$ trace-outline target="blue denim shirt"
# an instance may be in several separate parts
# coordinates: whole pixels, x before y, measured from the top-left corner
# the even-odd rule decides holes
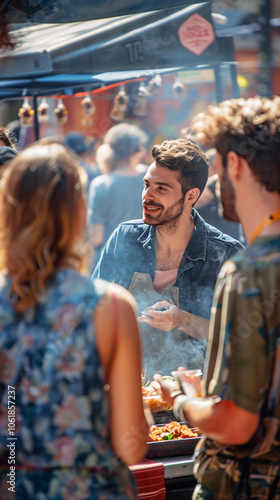
[[[214,227],[207,224],[193,208],[192,213],[195,225],[193,233],[183,255],[174,287],[179,287],[179,306],[183,310],[204,318],[209,318],[215,284],[220,269],[223,263],[239,250],[243,248],[240,242],[223,233]],[[141,219],[122,223],[114,231],[108,241],[93,274],[93,278],[99,278],[119,284],[128,289],[135,272],[150,274],[153,281],[156,267],[156,260],[154,244],[156,232],[156,227],[145,224]]]

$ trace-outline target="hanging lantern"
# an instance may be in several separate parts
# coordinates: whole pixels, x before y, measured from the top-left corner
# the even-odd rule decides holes
[[[29,126],[32,125],[34,116],[34,111],[31,107],[29,103],[28,97],[25,97],[24,100],[22,107],[19,109],[18,116],[19,116],[21,125]]]
[[[88,94],[81,102],[82,107],[84,116],[82,120],[82,124],[85,126],[88,126],[92,125],[92,121],[90,117],[90,115],[94,114],[96,108],[90,96]]]
[[[157,90],[161,87],[162,83],[162,79],[160,75],[158,74],[157,74],[148,82],[147,89],[150,94],[157,92]]]
[[[39,106],[38,107],[38,120],[41,124],[42,123],[48,122],[49,116],[48,112],[49,108],[49,104],[47,102],[45,98],[43,98]]]
[[[150,94],[148,89],[143,85],[140,85],[137,91],[136,98],[136,102],[133,109],[133,113],[134,115],[139,117],[143,117],[147,115],[147,101]]]
[[[180,81],[178,77],[177,76],[174,83],[172,86],[173,94],[176,99],[184,99],[184,98],[186,94],[186,89],[183,83],[181,82]]]
[[[83,113],[86,115],[90,115],[94,114],[95,110],[95,106],[90,96],[88,94],[81,102],[82,107],[83,109]]]
[[[58,99],[58,103],[56,108],[55,108],[54,112],[57,122],[61,124],[65,124],[67,122],[68,118],[68,112],[64,104],[63,103],[62,99]]]
[[[121,86],[120,90],[116,96],[115,97],[113,103],[113,108],[110,114],[110,118],[115,120],[118,121],[122,121],[125,117],[126,112],[128,103],[129,102],[129,98],[125,91],[123,86]]]

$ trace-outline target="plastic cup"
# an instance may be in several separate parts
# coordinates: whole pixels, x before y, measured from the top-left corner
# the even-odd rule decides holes
[[[173,377],[179,384],[183,392],[188,396],[192,397],[196,396],[197,397],[201,397],[201,383],[202,371],[199,369],[192,370],[172,371],[171,373]]]

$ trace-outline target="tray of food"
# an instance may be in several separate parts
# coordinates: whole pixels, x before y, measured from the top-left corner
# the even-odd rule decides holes
[[[162,397],[155,392],[155,393],[148,396],[143,396],[143,400],[149,407],[151,412],[153,413],[160,412],[168,410],[170,410],[170,407],[167,402],[162,399]]]
[[[171,410],[171,409],[167,402],[163,400],[161,396],[157,393],[153,387],[149,385],[144,386],[143,384],[142,387],[142,392],[143,402],[147,404],[149,407],[151,412],[153,413]]]
[[[172,410],[165,410],[161,411],[157,411],[152,413],[152,415],[154,422],[155,425],[168,423],[174,420],[174,415]]]
[[[194,451],[196,445],[200,438],[199,428],[193,429],[189,428],[186,424],[173,421],[166,424],[160,425],[154,425],[150,427],[148,446],[148,450],[146,456],[148,458],[152,458],[187,455],[191,455]]]

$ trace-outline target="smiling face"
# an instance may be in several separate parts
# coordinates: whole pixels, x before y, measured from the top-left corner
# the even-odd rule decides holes
[[[143,211],[143,220],[146,224],[158,226],[167,225],[176,225],[183,214],[184,208],[185,195],[182,195],[181,183],[179,182],[180,174],[165,167],[157,166],[154,161],[149,168],[144,178],[144,187],[142,195]]]

